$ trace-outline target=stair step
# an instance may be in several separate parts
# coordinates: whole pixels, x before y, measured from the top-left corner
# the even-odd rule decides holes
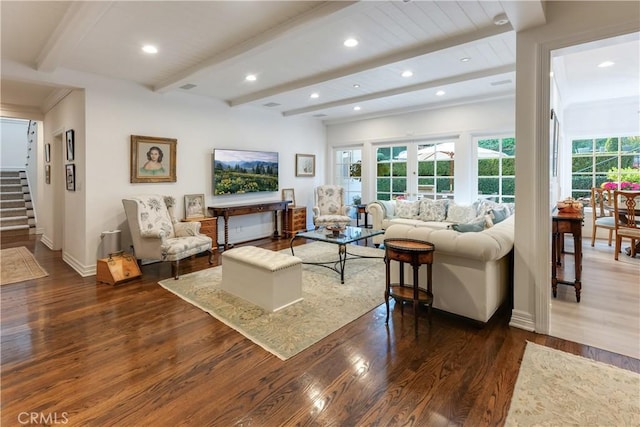
[[[20,192],[4,192],[0,193],[0,199],[3,200],[9,200],[24,199],[24,193]]]
[[[26,207],[21,207],[23,208],[4,208],[0,209],[0,218],[10,218],[21,217],[23,216],[28,217]]]
[[[18,216],[16,217],[0,217],[0,227],[15,226],[21,225],[22,226],[28,226],[28,217],[26,216]]]
[[[31,204],[31,202],[27,202],[23,199],[13,199],[9,200],[0,200],[0,208],[4,209],[9,208],[29,208],[32,207],[27,204]]]
[[[4,225],[0,227],[0,231],[5,232],[3,231],[16,230],[28,230],[30,226],[26,225],[12,225],[4,226]]]
[[[11,171],[4,170],[0,171],[0,177],[17,177],[26,176],[26,173],[23,171]]]
[[[0,185],[22,185],[23,183],[21,178],[19,177],[0,177]]]

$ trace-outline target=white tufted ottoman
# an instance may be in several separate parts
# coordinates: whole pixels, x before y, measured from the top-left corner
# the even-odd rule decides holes
[[[302,300],[302,260],[297,257],[252,246],[245,246],[223,251],[222,256],[222,283],[221,288],[225,291],[260,306],[267,311],[276,311]]]

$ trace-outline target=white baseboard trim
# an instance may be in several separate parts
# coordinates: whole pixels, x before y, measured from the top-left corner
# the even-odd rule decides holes
[[[68,254],[63,252],[62,259],[76,271],[80,276],[85,277],[97,274],[96,273],[96,264],[88,266],[83,265],[77,260]]]
[[[530,313],[517,310],[512,310],[512,314],[511,319],[509,323],[509,326],[515,327],[529,331],[535,332],[535,323],[533,317]]]
[[[46,246],[51,250],[53,250],[53,242],[49,237],[44,234],[42,234],[40,240],[40,242],[44,244]]]

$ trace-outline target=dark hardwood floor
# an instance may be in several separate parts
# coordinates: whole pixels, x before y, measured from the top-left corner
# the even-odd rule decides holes
[[[171,276],[169,263],[143,266],[143,279],[114,287],[95,283],[95,277],[82,278],[62,260],[60,251],[50,251],[34,237],[3,237],[1,247],[27,246],[50,275],[41,279],[1,286],[1,420],[3,426],[21,425],[35,415],[30,425],[63,423],[70,426],[173,426],[180,425],[213,426],[290,426],[297,425],[340,426],[395,425],[432,426],[457,425],[503,425],[527,340],[639,372],[640,361],[583,345],[508,327],[509,310],[506,306],[484,329],[458,318],[435,312],[430,327],[425,318],[415,336],[411,310],[405,310],[403,319],[395,308],[389,327],[385,326],[384,304],[287,361],[281,361],[208,314],[160,287],[156,282]],[[181,264],[181,274],[207,268],[207,257],[199,257]],[[265,239],[250,243],[275,250],[287,247],[288,242]]]

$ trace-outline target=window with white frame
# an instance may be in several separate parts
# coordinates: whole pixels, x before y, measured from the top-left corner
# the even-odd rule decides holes
[[[347,149],[337,149],[334,151],[335,155],[335,177],[334,181],[337,185],[341,185],[345,190],[345,205],[357,205],[362,203],[362,183],[361,178],[362,150],[359,148],[349,148]]]
[[[454,188],[454,168],[455,146],[454,142],[441,141],[427,144],[418,144],[417,149],[418,173],[417,190],[419,198],[445,198],[453,196]]]
[[[478,195],[482,198],[487,198],[499,202],[515,202],[515,137],[494,137],[477,139],[478,171]]]
[[[376,151],[376,199],[381,200],[393,200],[399,197],[404,198],[407,192],[407,145],[395,145],[393,146],[377,146]]]
[[[640,136],[622,137],[616,136],[601,138],[592,138],[572,140],[572,197],[576,199],[586,199],[590,197],[591,187],[605,186],[611,189],[627,189],[631,190],[640,189]]]

